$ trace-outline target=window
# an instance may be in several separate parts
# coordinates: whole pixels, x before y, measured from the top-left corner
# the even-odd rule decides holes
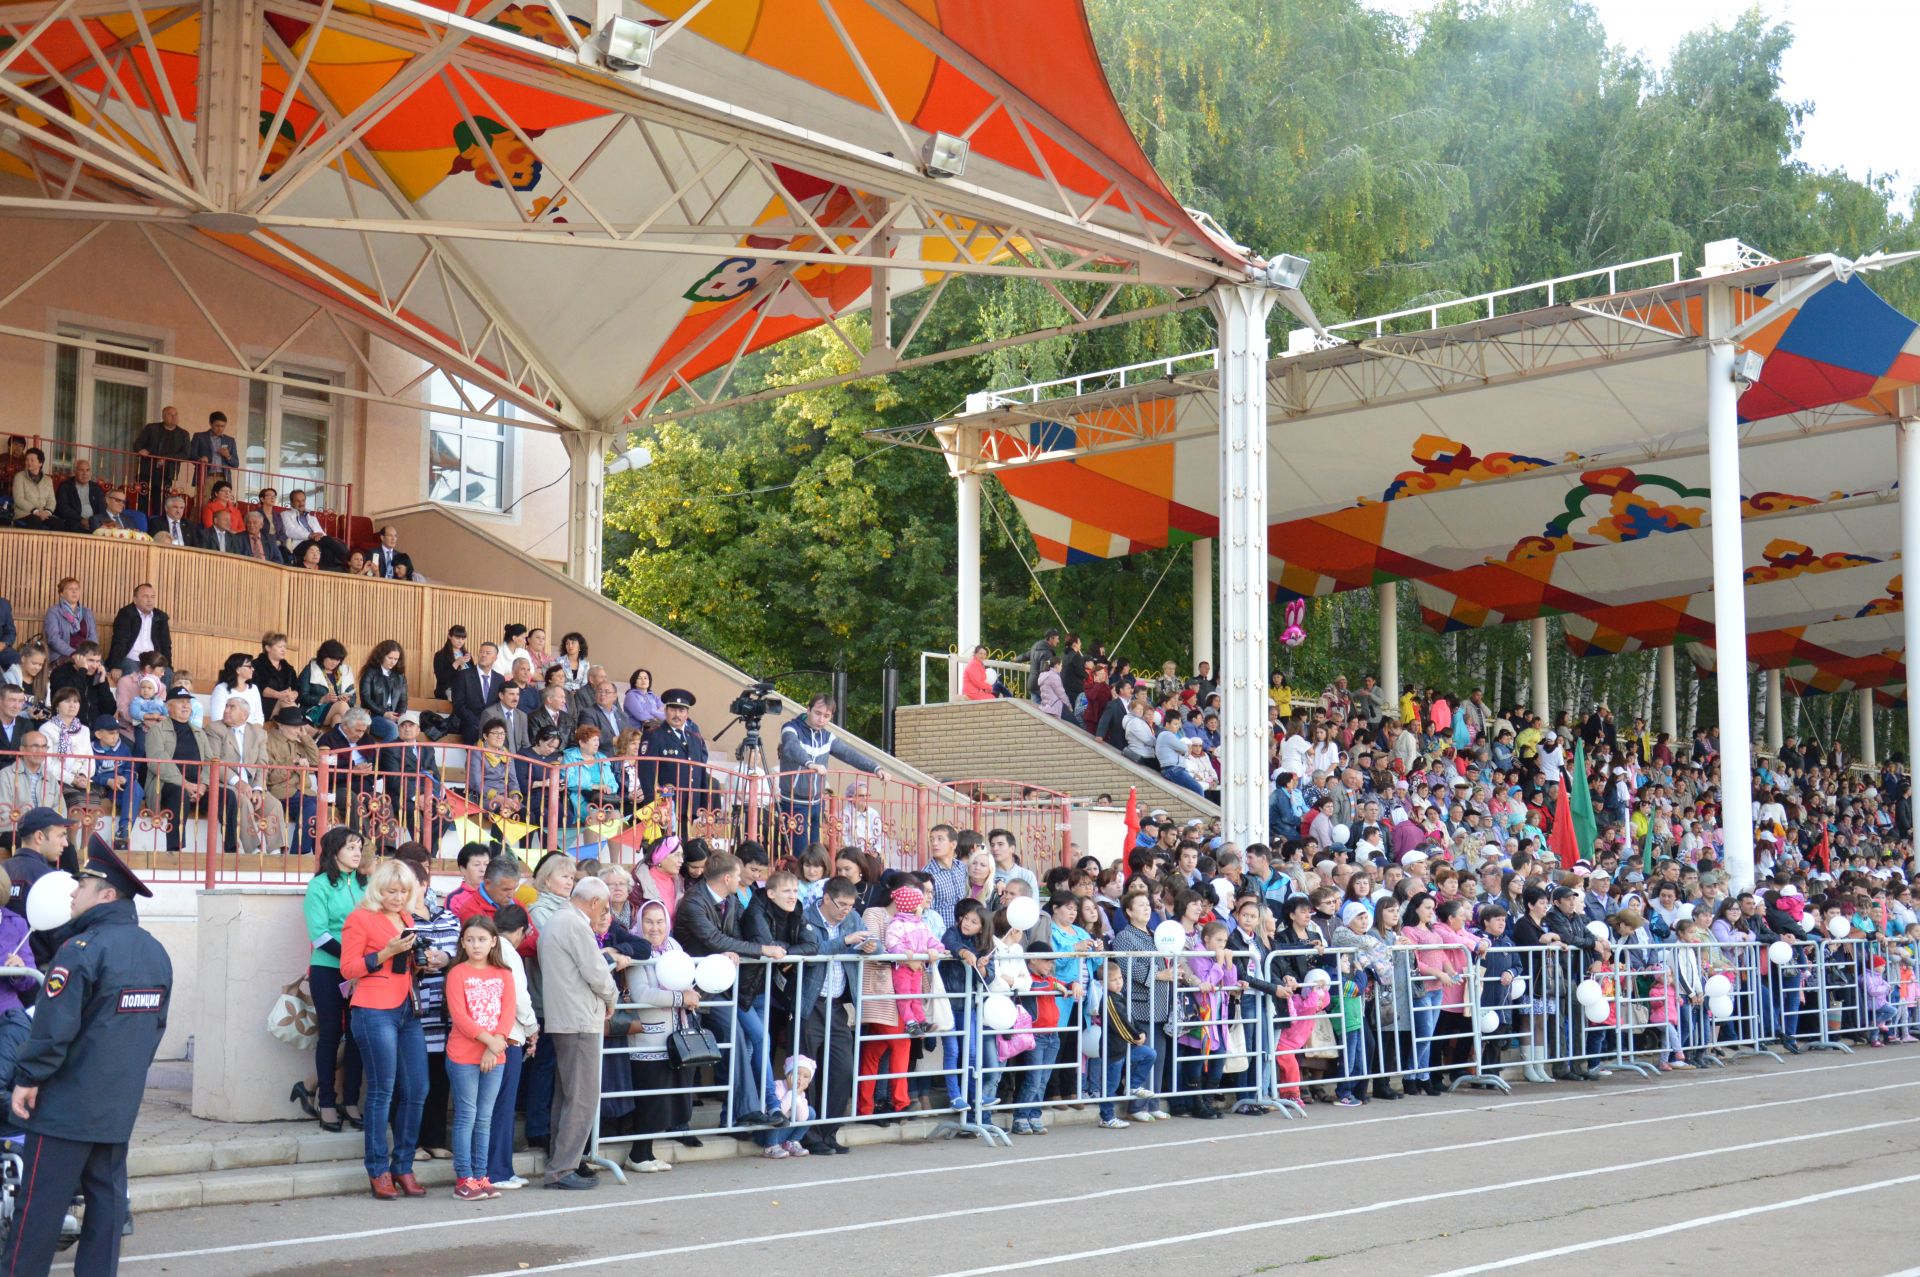
[[[476,420],[432,408],[488,412],[505,416],[513,415],[512,405],[437,371],[428,379],[429,427],[428,490],[429,500],[501,512],[511,503],[511,429],[502,422]]]
[[[117,348],[113,352],[68,345],[56,346],[53,417],[47,446],[49,465],[63,469],[74,460],[74,444],[129,452],[142,425],[158,416],[153,404],[157,393],[158,364],[143,355],[157,349],[157,343],[147,339],[63,327],[63,335],[80,337]],[[101,457],[95,461],[96,474],[116,474],[120,467]]]
[[[309,508],[326,510],[331,456],[330,444],[336,415],[335,378],[328,374],[276,365],[273,372],[299,384],[250,382],[248,424],[242,456],[243,474],[239,481],[245,498],[254,498],[262,487],[276,487],[283,502],[290,488],[306,488]]]

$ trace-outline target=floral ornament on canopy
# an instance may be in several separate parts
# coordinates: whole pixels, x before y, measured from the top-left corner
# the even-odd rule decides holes
[[[1746,569],[1743,575],[1744,582],[1751,586],[1807,575],[1840,570],[1879,562],[1878,558],[1847,552],[1814,553],[1809,546],[1783,539],[1776,539],[1762,549],[1763,563]]]
[[[1525,560],[1606,543],[1622,544],[1661,534],[1701,528],[1706,516],[1707,489],[1692,489],[1664,476],[1642,476],[1623,466],[1585,472],[1566,498],[1564,512],[1551,521],[1540,535],[1522,538],[1507,555],[1509,561]]]
[[[1389,502],[1548,467],[1556,463],[1549,460],[1510,452],[1495,452],[1483,457],[1476,456],[1467,445],[1440,435],[1426,434],[1416,439],[1410,456],[1420,469],[1400,472],[1383,492],[1382,500]]]
[[[1853,614],[1857,618],[1862,618],[1899,613],[1903,611],[1903,574],[1891,578],[1886,587],[1887,595],[1871,600]]]

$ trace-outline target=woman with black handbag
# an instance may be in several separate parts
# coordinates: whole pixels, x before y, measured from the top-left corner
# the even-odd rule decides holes
[[[651,948],[655,961],[633,963],[626,971],[626,1001],[637,1004],[628,1036],[634,1090],[644,1093],[636,1097],[634,1110],[623,1119],[629,1132],[643,1136],[633,1141],[624,1164],[627,1169],[641,1174],[671,1171],[672,1164],[654,1156],[654,1137],[663,1132],[688,1130],[692,1109],[685,1073],[669,1055],[669,1038],[689,1023],[699,1025],[690,1013],[698,1011],[700,996],[697,990],[673,991],[662,987],[657,976],[658,958],[683,950],[671,936],[671,920],[663,903],[649,899],[641,905],[638,931]],[[696,1136],[682,1135],[679,1142],[696,1147],[701,1143]]]

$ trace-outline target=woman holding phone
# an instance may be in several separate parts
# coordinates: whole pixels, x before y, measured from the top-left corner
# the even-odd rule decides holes
[[[380,1201],[427,1195],[412,1173],[427,1089],[427,1055],[423,1029],[413,998],[415,920],[407,909],[418,883],[411,868],[399,859],[382,860],[371,872],[362,902],[348,915],[341,932],[341,976],[355,982],[352,998],[352,1032],[359,1045],[365,1070],[364,1149],[372,1195]]]

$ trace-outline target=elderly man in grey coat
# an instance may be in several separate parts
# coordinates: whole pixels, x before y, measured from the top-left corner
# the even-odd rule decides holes
[[[545,1036],[556,1052],[550,1154],[544,1180],[546,1188],[588,1190],[597,1186],[595,1178],[580,1171],[600,1097],[601,1049],[605,1024],[616,1003],[617,989],[608,961],[595,939],[606,927],[611,907],[607,883],[595,877],[583,877],[575,884],[568,907],[556,910],[539,932],[538,950],[543,996]],[[630,962],[622,955],[612,956],[613,968],[624,968]]]

